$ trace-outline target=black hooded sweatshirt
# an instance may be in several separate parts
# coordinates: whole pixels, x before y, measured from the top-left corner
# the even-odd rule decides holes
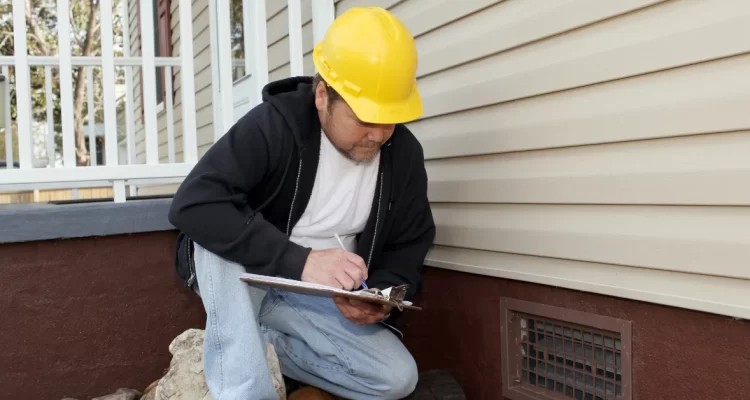
[[[200,159],[176,192],[169,214],[169,220],[179,231],[176,268],[179,276],[186,280],[186,286],[192,286],[195,280],[191,241],[228,260],[241,264],[251,273],[283,277],[299,280],[310,250],[289,240],[292,229],[305,210],[312,191],[318,164],[321,128],[310,77],[295,77],[269,83],[262,91],[263,102],[252,109],[232,126]],[[370,215],[363,232],[358,235],[356,253],[364,259],[368,269],[368,286],[382,289],[393,285],[410,284],[406,299],[410,300],[421,290],[423,262],[435,236],[435,227],[427,195],[427,181],[422,146],[405,126],[398,124],[390,140],[382,146],[377,184]]]

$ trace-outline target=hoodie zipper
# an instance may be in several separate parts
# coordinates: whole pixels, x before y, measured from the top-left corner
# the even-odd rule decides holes
[[[301,172],[303,161],[302,157],[300,157],[300,162],[298,167],[298,171],[295,185],[295,189],[289,212],[286,232],[287,236],[291,236],[291,223],[294,206],[298,192],[299,180],[300,180]]]
[[[381,184],[379,193],[378,206],[376,217],[375,231],[374,233],[367,266],[369,271],[369,266],[374,249],[377,237],[380,212],[382,197],[382,193],[384,182],[383,175],[381,172]],[[386,326],[397,333],[400,337],[402,341],[404,337],[402,332],[393,326],[389,324],[384,321],[380,321],[381,324]],[[390,202],[389,207],[390,209]]]
[[[366,266],[369,269],[377,238],[381,207],[383,186],[384,184],[384,173],[381,172],[380,177],[380,185],[378,199],[378,203],[375,226],[370,250]],[[303,162],[300,156],[300,163],[298,167],[298,171],[295,186],[295,190],[289,212],[286,233],[288,237],[290,235],[291,221],[295,203],[298,192],[299,183]],[[399,334],[402,341],[403,339],[403,333],[391,325],[383,321],[379,322]]]
[[[377,237],[380,213],[381,208],[382,194],[384,182],[384,175],[381,171],[380,178],[380,186],[379,191],[378,204],[376,216],[376,220],[374,230],[373,237],[369,254],[366,266],[369,269]]]
[[[191,254],[191,249],[193,245],[192,239],[186,238],[187,241],[186,246],[187,250],[188,266],[190,274],[188,278],[185,283],[185,287],[190,288],[194,285],[197,278],[197,274],[195,270],[195,264]]]

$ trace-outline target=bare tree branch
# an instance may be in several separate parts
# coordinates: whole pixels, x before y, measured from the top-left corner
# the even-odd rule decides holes
[[[76,137],[76,145],[77,161],[79,165],[86,165],[90,160],[85,144],[85,134],[83,128],[84,123],[83,118],[84,85],[86,77],[85,68],[79,66],[74,93],[74,114]],[[94,35],[97,15],[99,8],[94,0],[88,0],[87,12],[88,16],[87,29],[83,45],[81,50],[82,56],[87,56],[91,55],[95,40]],[[94,116],[89,116],[89,123],[93,125],[95,119]]]
[[[31,31],[30,36],[38,43],[39,47],[39,51],[45,56],[51,56],[52,52],[49,45],[46,40],[45,37],[32,14],[32,2],[27,1],[25,4],[25,15],[27,23]]]

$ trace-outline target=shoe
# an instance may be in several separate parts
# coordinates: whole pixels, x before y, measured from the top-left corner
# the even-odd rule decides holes
[[[287,400],[337,400],[338,398],[320,389],[311,386],[307,386],[300,389],[294,391],[288,395]]]

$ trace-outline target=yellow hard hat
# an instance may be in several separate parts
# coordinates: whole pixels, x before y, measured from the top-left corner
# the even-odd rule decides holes
[[[416,84],[417,52],[414,39],[403,23],[391,13],[381,7],[354,7],[339,16],[330,26],[325,36],[313,49],[313,61],[316,69],[323,79],[340,94],[360,120],[370,123],[391,124],[408,122],[419,118],[423,113],[421,98]]]

